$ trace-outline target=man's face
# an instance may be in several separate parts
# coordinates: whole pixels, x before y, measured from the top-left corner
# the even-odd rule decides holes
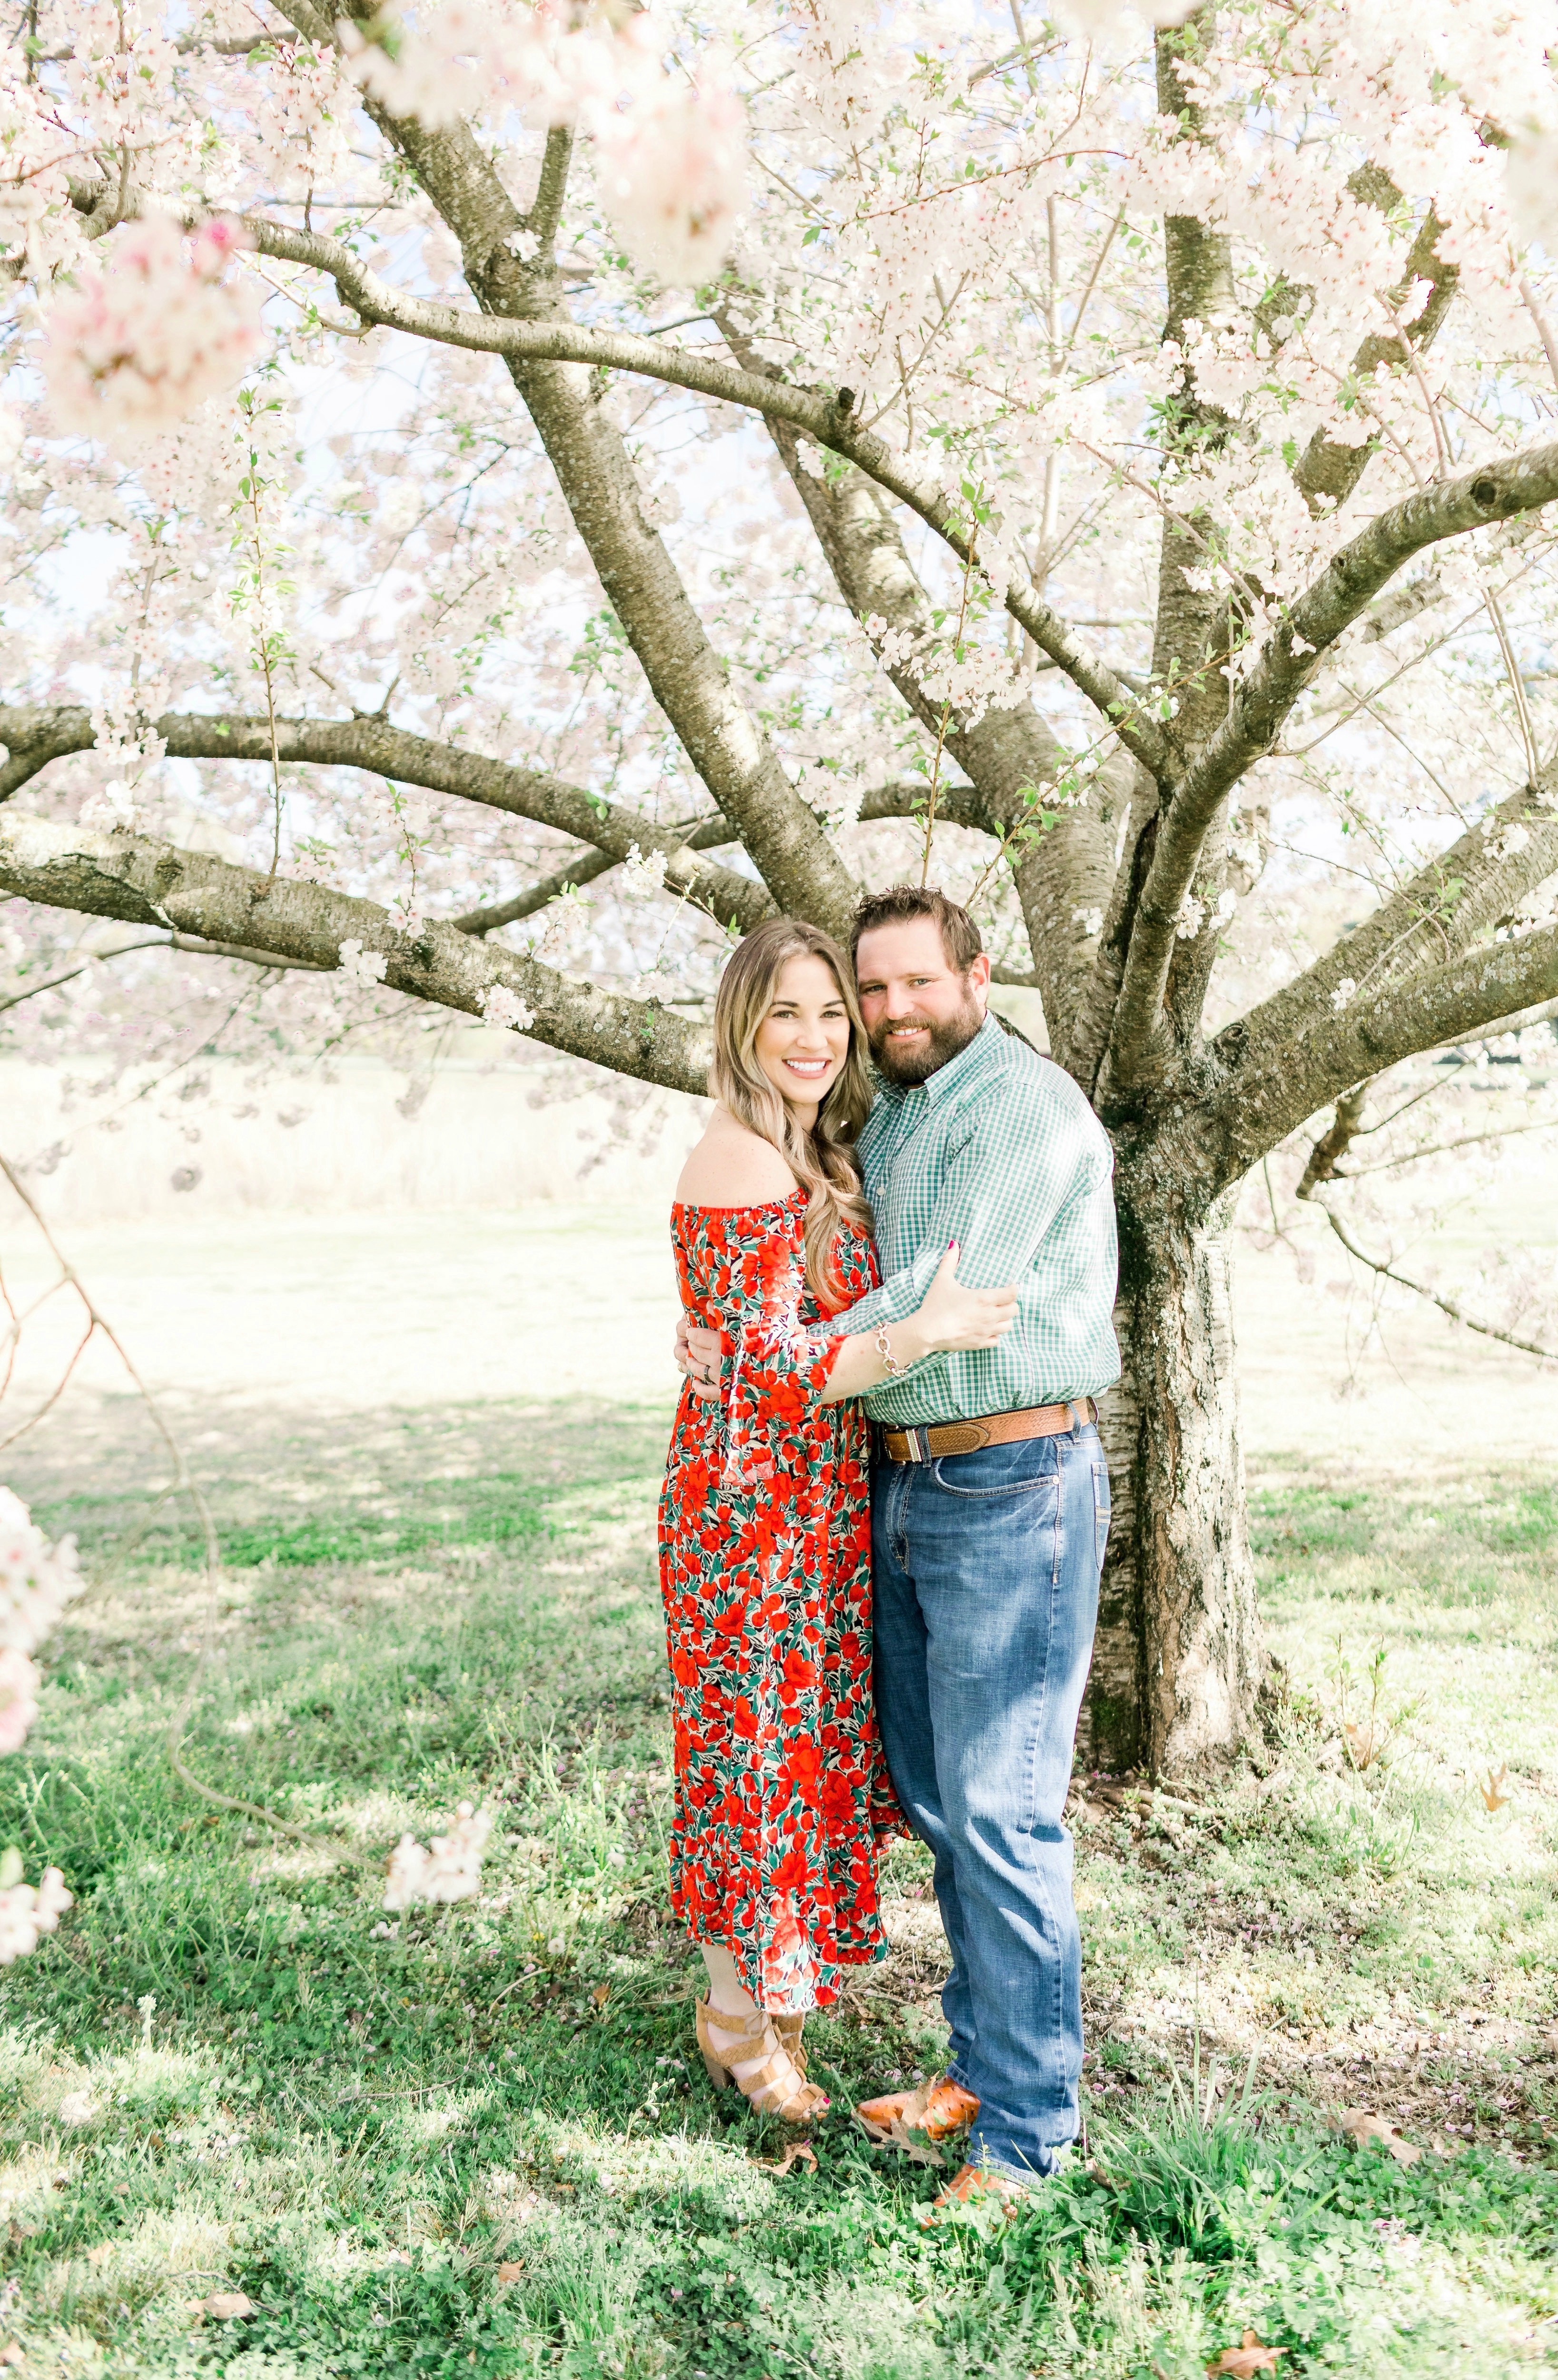
[[[881,925],[861,937],[856,960],[861,1008],[875,1061],[888,1080],[903,1086],[920,1085],[964,1048],[979,1031],[987,1009],[990,969],[987,955],[979,955],[965,977],[949,964],[936,919],[920,917]]]

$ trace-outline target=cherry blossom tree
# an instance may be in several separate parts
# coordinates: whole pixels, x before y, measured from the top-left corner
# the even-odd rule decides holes
[[[0,868],[18,1013],[42,1043],[155,1057],[464,1015],[637,1081],[702,1090],[707,997],[729,941],[779,906],[842,931],[860,885],[926,874],[973,903],[1007,984],[1037,993],[1052,1056],[1088,1090],[1117,1149],[1126,1377],[1108,1415],[1117,1505],[1088,1720],[1094,1756],[1178,1769],[1238,1746],[1265,1677],[1244,1513],[1228,1282],[1232,1202],[1249,1172],[1307,1131],[1306,1196],[1365,1127],[1359,1090],[1451,1043],[1518,1026],[1558,996],[1558,779],[1546,712],[1558,396],[1558,115],[1549,7],[1454,0],[1241,0],[1154,22],[1110,2],[719,0],[654,15],[606,1],[229,1],[175,14],[141,0],[37,0],[6,53],[0,225],[14,298],[1,453],[11,480]]]

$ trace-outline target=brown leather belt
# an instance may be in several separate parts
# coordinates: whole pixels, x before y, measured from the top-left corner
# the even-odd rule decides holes
[[[893,1462],[925,1463],[941,1457],[976,1451],[988,1445],[1009,1443],[1060,1434],[1097,1422],[1097,1406],[1091,1397],[1082,1397],[1069,1402],[965,1419],[951,1423],[900,1428],[883,1427],[879,1434],[884,1453]]]

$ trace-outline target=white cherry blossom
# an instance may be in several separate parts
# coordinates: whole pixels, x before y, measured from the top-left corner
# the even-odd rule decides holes
[[[479,1888],[481,1864],[494,1822],[491,1814],[463,1801],[457,1807],[455,1821],[446,1835],[433,1836],[428,1848],[419,1844],[410,1833],[405,1834],[390,1860],[382,1905],[388,1911],[400,1912],[420,1904],[448,1903],[473,1897]]]

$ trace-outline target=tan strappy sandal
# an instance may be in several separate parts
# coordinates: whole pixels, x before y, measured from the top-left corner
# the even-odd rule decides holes
[[[812,2122],[831,2106],[826,2094],[805,2081],[803,2066],[780,2034],[779,2025],[799,2027],[802,2019],[774,2017],[760,2010],[740,2014],[711,2010],[706,1998],[696,2001],[696,2039],[710,2080],[718,2089],[733,2084],[755,2109],[775,2115],[788,2124],[803,2125]],[[720,2035],[725,2046],[716,2048],[710,2028]]]
[[[771,2013],[770,2020],[781,2045],[803,2077],[808,2073],[807,2057],[803,2037],[805,2020],[804,2014]]]

